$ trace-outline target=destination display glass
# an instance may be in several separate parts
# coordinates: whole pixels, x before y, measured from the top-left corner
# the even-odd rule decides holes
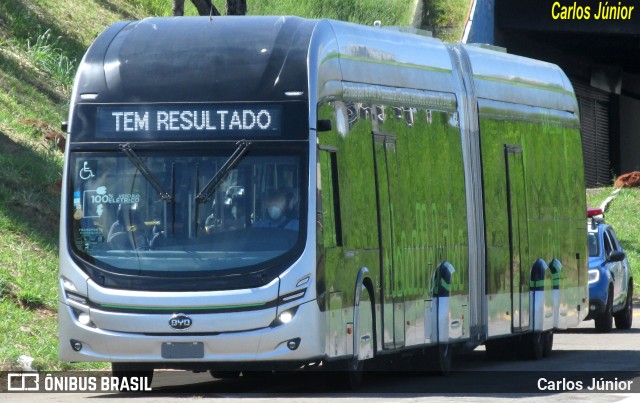
[[[102,104],[80,104],[76,106],[76,116],[71,127],[71,142],[138,141],[173,141],[196,140],[253,139],[302,139],[307,135],[308,113],[306,104],[299,102],[288,103],[230,103],[208,104],[192,103],[170,104],[136,104],[124,105]]]

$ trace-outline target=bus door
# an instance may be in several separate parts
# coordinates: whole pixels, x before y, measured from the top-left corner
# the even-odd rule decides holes
[[[509,230],[511,289],[511,305],[512,328],[513,332],[520,332],[529,328],[529,285],[530,273],[528,262],[528,236],[523,157],[522,146],[505,145],[507,199]]]
[[[383,349],[395,349],[405,345],[405,334],[404,301],[398,285],[399,279],[396,272],[396,265],[394,259],[394,205],[393,201],[398,195],[396,194],[397,172],[396,139],[392,134],[373,133],[374,152],[379,241],[382,288],[382,310]]]

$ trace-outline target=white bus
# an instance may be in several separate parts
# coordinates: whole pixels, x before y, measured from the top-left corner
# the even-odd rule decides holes
[[[423,35],[329,20],[310,20],[292,17],[183,17],[115,23],[97,38],[81,62],[72,96],[62,200],[60,250],[59,350],[62,361],[110,361],[114,372],[176,368],[211,371],[214,376],[233,376],[245,371],[318,366],[344,370],[348,381],[357,385],[364,365],[394,354],[414,354],[417,365],[431,364],[445,373],[450,367],[453,348],[486,345],[489,353],[508,347],[536,359],[551,352],[554,330],[578,325],[588,312],[587,249],[584,227],[585,198],[578,107],[569,80],[557,66],[477,46],[458,44],[449,45]]]

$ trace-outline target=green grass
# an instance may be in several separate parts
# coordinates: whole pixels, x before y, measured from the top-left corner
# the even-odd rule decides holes
[[[110,24],[119,20],[144,18],[147,14],[139,7],[132,6],[127,0],[30,0],[1,0],[0,5],[0,167],[0,291],[0,309],[3,319],[0,323],[0,371],[17,369],[17,358],[21,355],[33,356],[35,368],[45,370],[72,368],[101,368],[104,364],[71,364],[59,362],[57,358],[57,292],[59,204],[60,196],[59,184],[63,163],[63,154],[56,146],[55,139],[60,136],[60,122],[67,119],[70,91],[78,62],[93,39]]]
[[[372,25],[374,21],[379,20],[385,25],[410,25],[413,18],[413,1],[387,0],[360,0],[356,1],[330,0],[247,0],[247,15],[290,15],[311,18],[326,18],[359,23],[367,25]],[[167,0],[134,0],[131,1],[150,15],[159,16],[171,16],[171,2]],[[218,11],[222,14],[226,14],[226,0],[214,0],[213,3]],[[189,0],[185,0],[185,15],[197,15],[196,9]]]
[[[471,0],[425,0],[422,12],[422,23],[424,28],[433,32],[433,36],[448,42],[458,42],[461,38],[471,2]]]
[[[54,38],[49,28],[44,33],[38,36],[35,41],[27,40],[26,52],[36,65],[44,71],[61,86],[64,92],[68,93],[72,87],[77,63],[77,59],[66,56],[59,46],[60,37]]]
[[[638,242],[640,238],[640,188],[624,188],[618,194],[608,205],[605,215],[605,221],[612,225],[621,244],[627,254],[628,259],[634,278],[634,294],[636,297],[640,296],[640,246]],[[611,187],[595,189],[587,191],[587,205],[590,207],[598,207],[615,189]]]

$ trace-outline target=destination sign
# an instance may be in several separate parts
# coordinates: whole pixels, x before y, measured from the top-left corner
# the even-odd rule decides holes
[[[152,135],[162,138],[166,135],[173,137],[177,135],[184,135],[186,139],[194,135],[199,138],[208,137],[243,136],[241,137],[280,136],[282,129],[281,125],[282,110],[280,105],[257,105],[253,104],[223,105],[203,105],[193,104],[173,105],[157,105],[122,107],[97,107],[96,136],[115,137],[148,137]]]

